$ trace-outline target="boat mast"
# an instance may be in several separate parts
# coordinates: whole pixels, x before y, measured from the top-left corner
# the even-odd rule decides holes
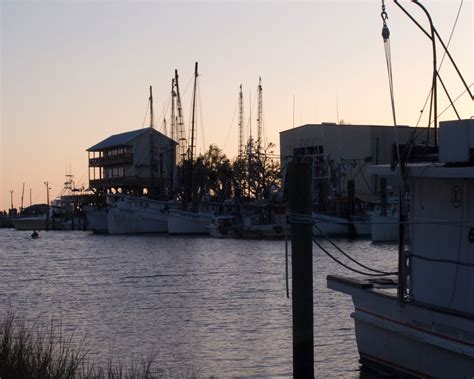
[[[150,179],[150,185],[147,191],[148,196],[155,197],[155,166],[154,155],[155,151],[154,150],[154,140],[152,131],[150,130],[149,147],[149,157]],[[154,123],[153,100],[152,87],[151,84],[149,88],[150,92],[149,98],[150,110],[150,129],[153,129],[154,129]],[[140,193],[140,196],[144,194]],[[162,180],[162,178],[159,179]]]
[[[175,106],[175,99],[176,95],[175,88],[175,80],[176,79],[172,78],[171,91],[171,139],[176,140],[176,125]]]
[[[197,83],[198,73],[198,62],[195,62],[194,83],[193,89],[192,108],[191,120],[190,141],[190,147],[188,151],[188,171],[187,196],[188,202],[193,203],[193,193],[194,195],[193,186],[193,176],[194,154],[196,134],[195,122],[196,100]]]
[[[263,125],[262,121],[263,113],[263,101],[262,92],[261,77],[259,77],[258,94],[258,100],[257,121],[257,129],[258,127],[257,136],[257,154],[260,154],[263,140]]]
[[[248,192],[249,198],[251,194],[252,170],[252,159],[253,159],[252,155],[253,149],[252,128],[252,108],[251,95],[251,91],[249,91],[249,110],[250,114],[249,121],[249,131],[248,148],[248,152],[247,150],[248,156]]]
[[[244,151],[244,135],[243,137],[244,131],[244,124],[243,103],[243,99],[242,84],[240,84],[239,99],[239,119],[238,123],[239,127],[239,145],[238,154],[241,158]]]
[[[177,69],[175,69],[175,78],[176,98],[176,102],[178,114],[178,124],[177,122],[178,131],[179,154],[182,162],[184,162],[186,158],[187,142],[185,134],[183,117],[182,113],[181,96],[180,98],[179,83],[178,78],[179,78]]]
[[[192,108],[191,123],[190,140],[189,159],[192,166],[193,163],[195,144],[196,135],[195,120],[196,96],[196,92],[198,73],[198,62],[195,62],[194,83],[193,91]]]

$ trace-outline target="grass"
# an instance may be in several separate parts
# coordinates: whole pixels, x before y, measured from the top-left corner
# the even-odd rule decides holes
[[[179,378],[185,379],[198,377],[193,370],[183,373],[165,373],[157,368],[156,362],[157,354],[153,352],[145,358],[138,361],[133,359],[130,364],[125,366],[121,363],[114,363],[111,359],[105,367],[98,367],[87,362],[87,357],[90,351],[86,349],[84,340],[77,342],[73,332],[65,337],[61,324],[55,324],[52,320],[48,328],[36,326],[28,326],[24,321],[20,320],[9,310],[0,326],[0,379],[21,379],[25,378],[38,379],[66,379],[70,378],[113,379],[123,379]]]

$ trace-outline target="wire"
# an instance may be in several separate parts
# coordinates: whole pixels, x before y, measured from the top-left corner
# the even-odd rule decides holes
[[[141,129],[143,129],[145,124],[148,113],[149,107],[149,101],[147,101],[147,105],[145,114],[142,125]]]
[[[437,70],[438,74],[440,72],[442,65],[447,54],[447,50],[449,47],[455,29],[458,21],[461,10],[463,4],[463,0],[461,0],[461,1],[456,18],[447,43],[446,48],[444,51],[442,58]],[[420,112],[420,115],[417,122],[415,127],[418,127],[420,121],[427,104],[428,100],[431,96],[432,88],[431,88],[428,94],[422,109]],[[443,111],[442,113],[437,116],[439,116],[443,113],[445,112]],[[433,121],[430,121],[430,126],[432,122]]]
[[[238,107],[239,103],[237,99],[234,111],[230,125],[228,133],[223,147],[223,151],[226,148],[231,132],[233,128],[234,122]]]

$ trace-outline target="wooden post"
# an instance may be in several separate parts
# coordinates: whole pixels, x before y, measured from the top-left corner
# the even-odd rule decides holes
[[[293,327],[293,378],[314,378],[313,324],[313,283],[312,260],[312,222],[296,222],[292,220],[291,224],[292,268],[292,305]],[[289,209],[291,213],[300,215],[299,219],[306,218],[311,219],[311,167],[308,163],[296,162],[291,162],[288,167],[288,184]]]
[[[348,180],[347,185],[348,185],[347,189],[348,195],[348,217],[347,215],[348,223],[348,236],[351,240],[352,239],[356,238],[357,234],[352,218],[354,214],[354,210],[355,188],[355,184],[354,180],[350,179],[352,180]]]
[[[381,215],[386,216],[387,214],[387,180],[385,177],[381,177],[380,180],[380,186],[381,186],[380,190],[381,210]]]

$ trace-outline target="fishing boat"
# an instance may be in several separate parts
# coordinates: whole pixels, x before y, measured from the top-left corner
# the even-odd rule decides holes
[[[400,232],[398,276],[369,279],[351,278],[331,275],[326,278],[328,288],[350,295],[354,304],[355,309],[351,316],[354,320],[358,350],[362,364],[373,368],[380,372],[423,378],[474,378],[474,220],[474,118],[440,122],[438,130],[436,100],[433,96],[435,145],[439,147],[439,161],[406,163],[414,146],[409,146],[401,152],[393,166],[374,166],[373,174],[399,178],[403,197],[399,209]],[[384,6],[382,3],[383,35],[386,44],[389,36]],[[432,91],[436,95],[436,83],[438,75],[435,54]],[[472,100],[474,96],[458,71]],[[414,2],[428,14],[426,10],[419,2]],[[431,31],[435,30],[430,17]],[[399,3],[394,3],[408,13]],[[405,230],[408,226],[409,240]],[[432,35],[432,44],[437,40]],[[385,50],[389,59],[389,49]],[[436,134],[439,129],[439,142]]]
[[[371,238],[373,242],[395,242],[398,240],[399,228],[399,219],[397,214],[389,215],[384,215],[373,213],[370,217]]]
[[[170,210],[168,218],[168,234],[209,234],[209,229],[208,227],[212,219],[216,213],[211,210],[205,211],[201,208],[201,211],[190,211],[179,209],[174,209]]]
[[[366,217],[354,216],[351,220],[319,213],[313,213],[312,215],[314,224],[313,229],[313,235],[316,237],[332,236],[333,237],[346,237],[350,236],[367,237],[371,237],[371,225],[369,219]]]
[[[444,159],[438,164],[428,163],[408,165],[408,178],[411,191],[410,236],[409,250],[401,253],[404,266],[400,268],[399,279],[358,279],[328,275],[327,282],[329,288],[351,295],[356,309],[351,315],[354,319],[358,347],[362,363],[370,367],[423,377],[467,378],[474,376],[474,223],[474,209],[470,204],[474,194],[474,165],[456,160],[451,138],[451,144],[440,141],[440,156],[446,150]],[[474,137],[474,119],[441,123],[441,137],[467,133]],[[387,175],[397,175],[388,167],[374,167],[375,173]]]
[[[108,234],[130,234],[153,233],[164,233],[168,232],[168,217],[170,208],[174,205],[168,202],[153,200],[148,198],[122,195],[108,195],[107,202],[108,211],[106,215]]]
[[[86,205],[82,208],[86,216],[87,222],[87,229],[92,231],[98,234],[104,234],[108,233],[107,212],[107,206],[100,206]]]

